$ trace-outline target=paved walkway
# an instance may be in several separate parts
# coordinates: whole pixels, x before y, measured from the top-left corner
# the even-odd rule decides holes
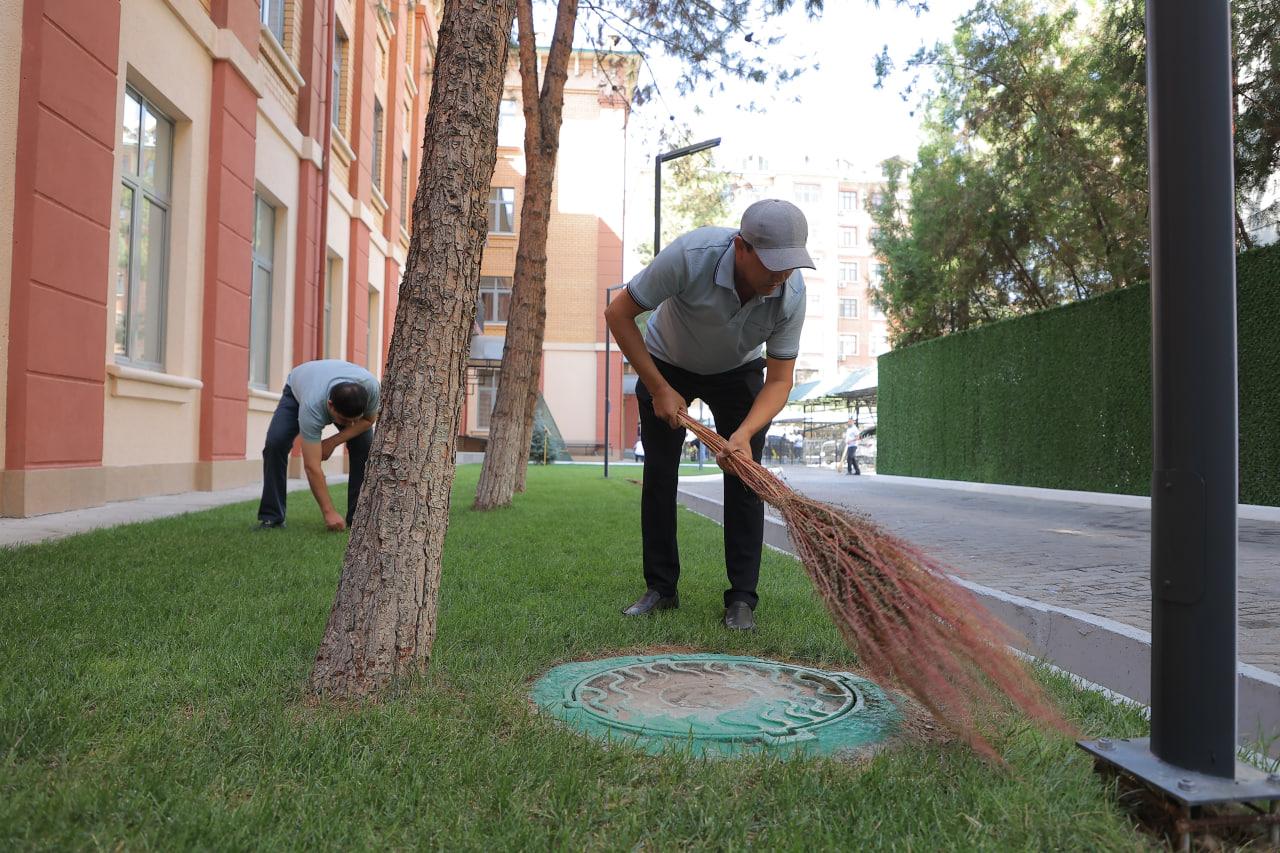
[[[1062,500],[1063,493],[1023,489],[1007,494],[968,491],[969,483],[952,488],[892,477],[848,476],[828,469],[785,467],[782,474],[789,486],[817,499],[858,511],[942,559],[966,579],[1007,593],[1108,618],[1145,631],[1150,631],[1150,513],[1143,498],[1125,498],[1122,506],[1109,505],[1111,496],[1067,493],[1078,500]],[[1242,511],[1239,526],[1237,598],[1240,660],[1280,674],[1280,513],[1258,508]],[[721,488],[718,481],[682,481],[681,488],[719,499]]]
[[[0,518],[0,548],[61,538],[95,529],[185,514],[228,504],[259,499],[261,495],[261,483],[212,492],[196,492],[148,497],[141,499],[110,503],[103,506],[24,518]],[[291,492],[310,488],[305,479],[290,479],[287,488]],[[344,474],[328,476],[329,484],[345,482],[348,477]]]

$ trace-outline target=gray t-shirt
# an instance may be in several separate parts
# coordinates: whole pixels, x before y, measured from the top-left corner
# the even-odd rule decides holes
[[[733,238],[739,231],[721,227],[703,227],[687,233],[666,246],[648,266],[631,280],[626,288],[633,301],[644,309],[654,309],[648,320],[645,336],[647,350],[656,358],[692,372],[705,375],[729,371],[760,357],[764,351],[775,360],[797,358],[806,305],[805,284],[797,269],[775,293],[741,304],[735,288]]]
[[[360,383],[369,393],[369,401],[363,417],[373,417],[378,411],[380,386],[378,380],[366,369],[342,360],[330,359],[307,362],[294,368],[287,378],[286,383],[299,404],[299,428],[304,442],[321,442],[323,427],[333,422],[327,405],[331,389],[336,385],[348,382]]]

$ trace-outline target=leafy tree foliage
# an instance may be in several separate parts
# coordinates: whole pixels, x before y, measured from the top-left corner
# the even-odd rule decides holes
[[[903,97],[918,93],[924,71],[933,75],[923,99],[925,138],[914,164],[885,164],[892,189],[872,212],[880,233],[874,244],[888,266],[876,298],[891,320],[895,344],[914,342],[1014,314],[1032,311],[1130,285],[1149,276],[1149,247],[1144,8],[1142,0],[1110,0],[1087,23],[1067,0],[983,0],[959,20],[952,42],[917,52],[905,65],[916,75]],[[1280,141],[1276,0],[1242,0],[1234,4],[1238,67],[1250,70],[1238,76],[1237,177],[1241,199],[1260,190],[1276,167]],[[882,81],[894,65],[884,52],[876,61]]]

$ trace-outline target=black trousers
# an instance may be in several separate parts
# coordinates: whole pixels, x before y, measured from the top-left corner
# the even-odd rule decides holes
[[[678,471],[686,429],[673,429],[655,415],[652,396],[641,380],[636,386],[645,452],[641,515],[644,577],[648,588],[667,596],[676,594],[680,570],[676,532]],[[725,606],[742,600],[754,609],[759,598],[756,593],[763,541],[764,503],[737,478],[724,474],[724,556],[730,588],[724,594]],[[758,359],[732,371],[711,375],[696,374],[655,359],[658,369],[669,384],[689,403],[699,397],[713,411],[717,432],[727,438],[740,426],[763,386],[765,359]],[[753,459],[760,462],[767,426],[751,438]]]
[[[860,475],[860,468],[856,459],[856,445],[851,444],[846,447],[846,468],[847,474],[852,474],[856,473]]]
[[[287,497],[286,481],[289,456],[299,431],[299,405],[290,388],[286,384],[269,426],[263,451],[263,492],[258,513],[259,521],[277,523],[285,521]],[[352,524],[374,433],[370,430],[347,442],[349,465],[347,524]]]

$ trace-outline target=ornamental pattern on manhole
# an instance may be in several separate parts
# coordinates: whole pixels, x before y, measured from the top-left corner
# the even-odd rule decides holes
[[[823,753],[870,748],[896,729],[901,715],[882,690],[872,682],[853,674],[832,672],[756,658],[708,654],[673,654],[669,655],[623,657],[571,663],[554,668],[535,684],[531,697],[540,708],[585,734],[611,741],[627,741],[654,754],[672,746],[701,755],[730,755],[753,749]]]

